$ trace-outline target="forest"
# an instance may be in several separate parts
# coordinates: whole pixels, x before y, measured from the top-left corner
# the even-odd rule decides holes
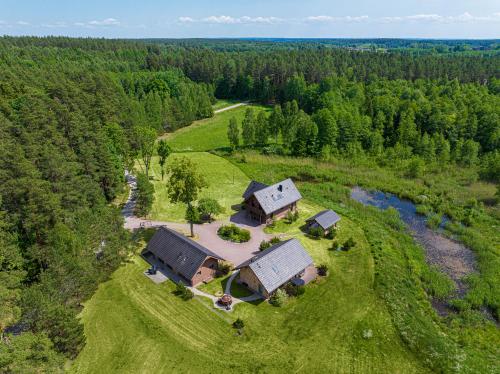
[[[233,149],[253,149],[266,155],[315,158],[326,162],[334,158],[368,160],[383,168],[404,164],[408,177],[419,177],[425,170],[455,167],[476,171],[474,178],[500,184],[500,56],[493,54],[466,54],[454,45],[446,52],[409,53],[412,47],[400,42],[391,53],[347,49],[341,44],[333,48],[307,42],[288,49],[282,41],[240,41],[236,42],[147,40],[141,41],[60,38],[4,37],[0,39],[0,238],[0,334],[8,344],[0,344],[0,370],[5,367],[14,372],[53,372],[78,355],[86,341],[78,318],[82,305],[130,254],[132,244],[114,200],[126,192],[124,174],[138,160],[149,162],[157,136],[188,126],[195,120],[211,117],[216,99],[254,101],[273,107],[269,115],[248,109],[241,123],[230,125],[228,136]],[[479,305],[490,308],[498,321],[500,307],[499,288],[490,282]],[[445,212],[466,226],[474,226],[474,208]]]

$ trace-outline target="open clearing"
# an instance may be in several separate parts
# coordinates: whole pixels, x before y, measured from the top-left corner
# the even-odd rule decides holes
[[[168,140],[169,144],[175,152],[206,151],[221,148],[226,148],[230,146],[227,138],[227,130],[230,118],[235,117],[240,125],[244,117],[245,112],[249,107],[253,108],[255,116],[262,110],[270,111],[270,108],[258,105],[252,105],[250,106],[243,106],[216,114],[215,116],[204,120],[198,121],[173,133],[166,134],[164,138]]]

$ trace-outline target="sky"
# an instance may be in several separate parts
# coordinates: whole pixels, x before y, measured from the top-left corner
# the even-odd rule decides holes
[[[384,37],[407,38],[488,38],[500,39],[500,0],[327,0],[143,0],[139,1],[125,0],[0,0],[0,35],[58,35],[82,37],[129,38],[252,37],[330,38],[377,38]]]

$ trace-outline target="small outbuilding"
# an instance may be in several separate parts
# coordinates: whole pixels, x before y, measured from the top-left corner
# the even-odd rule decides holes
[[[250,218],[264,224],[270,223],[273,220],[281,218],[285,216],[290,212],[295,212],[297,209],[297,203],[302,197],[298,190],[291,179],[287,179],[270,186],[252,180],[243,195],[244,203],[245,208]]]
[[[338,223],[341,218],[337,213],[332,210],[324,210],[306,220],[307,226],[309,230],[315,228],[321,228],[324,235],[328,234],[331,230],[336,228]]]
[[[152,237],[143,253],[144,257],[152,257],[185,280],[188,285],[195,286],[201,283],[213,279],[218,268],[218,262],[223,259],[198,243],[175,231],[161,226]]]
[[[251,290],[261,295],[265,298],[269,298],[277,289],[288,282],[302,277],[310,268],[314,268],[313,261],[308,253],[297,239],[291,239],[279,243],[258,254],[250,260],[242,264],[237,268],[240,269],[240,282],[246,286]]]

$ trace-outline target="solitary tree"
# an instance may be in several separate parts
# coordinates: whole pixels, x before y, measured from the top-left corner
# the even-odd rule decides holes
[[[156,136],[157,135],[155,130],[149,127],[145,126],[136,126],[135,130],[140,159],[142,161],[146,177],[149,177],[149,171],[151,164],[151,160],[154,152]]]
[[[162,181],[164,178],[165,169],[164,167],[167,159],[171,152],[171,148],[170,147],[165,140],[160,140],[158,144],[157,151],[159,158],[159,163],[161,167],[161,171]]]
[[[233,150],[238,147],[239,143],[239,130],[236,118],[232,117],[229,122],[229,125],[227,134],[230,145]]]
[[[169,176],[169,180],[167,185],[167,189],[169,200],[173,203],[181,202],[187,205],[187,209],[186,214],[190,223],[191,236],[194,236],[193,225],[193,216],[187,212],[192,212],[192,203],[198,199],[199,192],[204,188],[208,186],[204,178],[196,169],[196,165],[187,157],[181,157],[176,159],[167,166],[167,173]]]
[[[211,221],[214,215],[215,215],[219,214],[223,212],[223,208],[217,201],[217,200],[210,198],[203,198],[198,201],[198,210],[201,215],[208,218],[209,221]]]

